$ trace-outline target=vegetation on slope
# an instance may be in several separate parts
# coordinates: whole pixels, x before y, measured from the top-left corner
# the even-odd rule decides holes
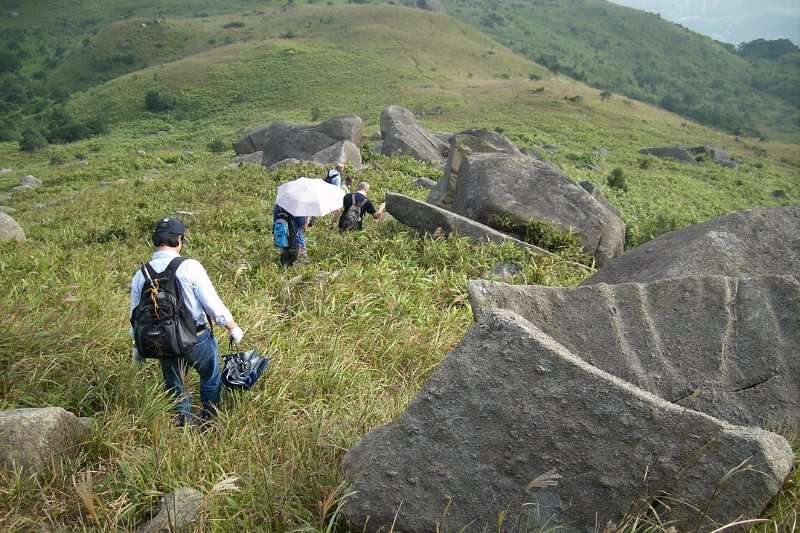
[[[593,86],[658,105],[668,110],[726,131],[757,137],[765,136],[795,142],[800,141],[800,95],[796,88],[800,79],[800,49],[785,40],[774,46],[763,42],[757,44],[774,50],[772,55],[753,55],[750,47],[743,43],[740,54],[730,45],[723,44],[662,19],[658,15],[631,9],[602,0],[535,0],[530,2],[467,0],[445,0],[448,14],[473,25],[527,58]]]
[[[14,171],[0,176],[0,191],[9,190],[26,173],[42,179],[45,187],[12,196],[8,203],[29,237],[26,243],[0,243],[0,266],[5,282],[0,307],[1,408],[60,405],[78,414],[98,417],[92,441],[78,461],[37,481],[23,477],[7,480],[0,492],[3,530],[135,530],[163,493],[187,484],[209,496],[199,530],[329,530],[337,501],[343,494],[337,467],[344,451],[371,429],[394,418],[417,393],[438,363],[471,324],[465,280],[483,275],[501,260],[523,267],[514,282],[574,286],[587,274],[564,260],[527,256],[509,246],[476,246],[463,239],[422,236],[394,222],[372,223],[364,234],[339,235],[320,223],[309,232],[311,264],[282,272],[269,239],[270,213],[277,184],[299,175],[321,175],[321,169],[301,164],[274,172],[251,166],[231,167],[232,151],[210,152],[211,140],[228,147],[245,129],[282,118],[307,123],[350,112],[363,117],[368,146],[377,130],[380,110],[389,103],[408,107],[433,131],[487,128],[505,133],[520,146],[536,149],[577,181],[591,180],[623,213],[632,247],[662,232],[756,205],[777,206],[800,198],[797,147],[773,142],[734,141],[730,136],[620,96],[602,97],[600,91],[555,75],[511,53],[472,28],[437,14],[391,6],[313,6],[237,17],[245,26],[227,28],[247,36],[219,46],[205,45],[232,17],[162,18],[163,49],[180,49],[171,42],[192,34],[182,58],[151,55],[145,40],[130,40],[134,24],[112,24],[98,34],[107,43],[131,41],[130,51],[154,63],[71,96],[63,109],[80,122],[104,117],[109,133],[24,154],[16,142],[0,142],[0,166]],[[171,427],[158,371],[152,363],[139,372],[130,364],[127,331],[128,284],[134,268],[151,253],[147,233],[157,216],[184,211],[192,239],[187,254],[202,260],[246,334],[244,343],[272,356],[271,367],[254,392],[225,397],[224,411],[212,430],[202,435]],[[421,163],[371,156],[369,169],[357,175],[371,182],[374,199],[392,190],[423,199],[426,192],[411,185],[417,176],[439,177],[441,172]],[[702,144],[723,146],[741,166],[737,172],[706,162],[691,166],[636,154],[644,146]],[[146,111],[145,99],[150,90],[175,96],[175,106],[163,112]],[[787,525],[796,514],[796,474],[775,523]],[[609,176],[619,176],[621,170],[627,190],[610,186]],[[234,478],[237,490],[224,491],[220,482]]]

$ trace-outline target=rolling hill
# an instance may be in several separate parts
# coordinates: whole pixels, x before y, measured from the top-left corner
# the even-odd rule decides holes
[[[800,198],[800,155],[795,144],[743,139],[634,100],[594,88],[543,68],[454,17],[392,5],[302,5],[250,1],[6,2],[19,16],[2,20],[3,30],[14,24],[20,48],[31,54],[22,67],[66,88],[59,104],[35,95],[3,115],[8,126],[29,120],[105,123],[105,133],[24,153],[17,140],[0,140],[1,194],[30,174],[44,182],[41,188],[11,194],[3,201],[26,232],[27,242],[0,242],[3,296],[0,300],[0,409],[54,405],[96,420],[90,441],[74,461],[66,461],[44,478],[12,477],[0,493],[0,530],[135,531],[154,508],[159,495],[187,485],[204,494],[204,508],[196,529],[227,531],[332,531],[344,491],[338,467],[344,452],[370,430],[396,417],[419,391],[439,363],[472,324],[465,281],[485,275],[503,261],[521,267],[511,282],[573,287],[587,275],[562,258],[531,257],[508,246],[479,246],[460,238],[418,234],[393,220],[370,224],[365,232],[348,236],[329,231],[324,219],[309,232],[310,264],[282,271],[270,240],[271,211],[277,185],[299,175],[322,175],[313,164],[298,164],[271,172],[257,165],[234,165],[230,144],[252,128],[281,118],[309,124],[342,114],[358,114],[364,121],[366,167],[356,175],[372,184],[371,196],[378,200],[390,190],[423,199],[427,192],[414,185],[417,176],[441,177],[441,170],[406,158],[385,158],[369,150],[379,131],[379,113],[388,103],[407,107],[433,132],[480,128],[503,132],[519,146],[535,149],[577,181],[592,181],[620,211],[628,227],[628,248],[664,232],[748,207],[793,204]],[[253,392],[225,396],[221,415],[206,434],[172,427],[157,365],[137,369],[129,362],[128,313],[130,274],[151,252],[148,236],[153,221],[167,213],[185,217],[192,240],[186,254],[201,260],[246,335],[245,344],[271,356],[270,368]],[[689,165],[638,154],[645,146],[723,146],[739,165],[738,171],[705,162]],[[175,104],[159,112],[146,109],[148,93],[172,96]],[[798,474],[779,502],[788,500],[785,523],[771,511],[777,527],[789,523]],[[610,175],[624,175],[628,190],[609,186]]]

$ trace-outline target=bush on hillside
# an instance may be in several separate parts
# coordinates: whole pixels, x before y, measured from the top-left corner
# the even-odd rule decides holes
[[[228,149],[228,145],[222,140],[217,138],[208,143],[207,148],[213,153],[223,153]]]
[[[627,192],[628,190],[623,169],[619,167],[615,167],[610,174],[607,179],[607,183],[609,187],[623,191]]]
[[[32,128],[28,128],[23,133],[19,142],[20,150],[28,152],[33,152],[43,148],[48,144],[44,135],[40,132]]]
[[[176,98],[172,95],[170,93],[154,91],[149,91],[145,97],[145,107],[148,111],[155,112],[169,111],[175,107],[176,102]]]

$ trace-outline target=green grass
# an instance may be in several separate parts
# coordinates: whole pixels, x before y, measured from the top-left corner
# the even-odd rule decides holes
[[[727,135],[616,95],[603,101],[599,91],[548,73],[468,27],[431,13],[391,6],[320,6],[249,14],[242,29],[223,27],[236,17],[216,17],[212,2],[197,5],[211,16],[165,21],[168,48],[190,35],[184,58],[155,65],[164,49],[153,49],[149,67],[117,77],[71,97],[66,107],[79,118],[101,113],[109,118],[110,134],[29,154],[19,152],[17,143],[0,143],[0,166],[14,171],[0,176],[0,192],[10,189],[26,174],[36,175],[46,186],[13,196],[7,203],[29,239],[24,243],[0,243],[0,363],[0,408],[56,405],[97,420],[91,441],[77,461],[38,480],[11,478],[0,491],[2,530],[135,530],[162,493],[187,484],[208,496],[199,529],[323,531],[343,490],[337,464],[348,448],[371,429],[395,418],[416,395],[438,364],[473,322],[466,296],[466,280],[484,275],[500,260],[523,266],[513,282],[576,286],[587,274],[564,258],[529,256],[509,245],[475,246],[465,239],[423,236],[393,221],[369,224],[365,233],[341,235],[328,230],[325,219],[309,231],[310,264],[282,271],[270,239],[271,211],[277,184],[300,175],[321,176],[322,170],[306,164],[271,172],[255,166],[231,167],[232,149],[214,154],[207,146],[215,138],[231,143],[248,129],[280,118],[309,123],[314,108],[325,118],[352,113],[363,117],[365,140],[378,131],[380,109],[391,103],[412,109],[429,130],[500,129],[520,146],[535,148],[577,181],[590,180],[622,211],[631,248],[662,232],[756,205],[772,206],[800,198],[798,145],[746,140],[736,143]],[[137,371],[129,361],[127,318],[130,277],[152,250],[146,235],[157,217],[184,211],[192,242],[185,253],[202,261],[245,333],[245,344],[271,356],[271,367],[253,392],[224,397],[224,410],[214,428],[203,436],[171,427],[155,363]],[[441,177],[441,171],[415,161],[372,156],[370,167],[356,176],[372,183],[371,196],[380,201],[389,190],[424,200],[427,191],[413,187],[416,176]],[[640,147],[702,144],[723,146],[741,166],[736,172],[707,162],[692,166],[638,155]],[[768,512],[776,528],[797,518],[797,468],[793,482]],[[144,96],[151,89],[176,95],[176,109],[162,114],[144,111]],[[92,38],[112,44],[135,26],[119,23]],[[209,39],[226,31],[250,33],[229,45],[207,46]],[[607,177],[617,167],[624,171],[628,192],[608,187]],[[235,476],[237,490],[218,484]],[[559,146],[552,154],[541,149],[546,143]]]

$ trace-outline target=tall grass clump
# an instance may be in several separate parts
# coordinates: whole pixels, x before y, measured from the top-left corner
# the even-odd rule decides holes
[[[518,235],[521,240],[574,261],[587,265],[593,265],[593,260],[583,249],[579,234],[574,233],[571,228],[565,231],[561,231],[553,224],[543,220],[532,219],[525,221],[516,216],[509,214],[495,215],[491,222],[491,226],[501,231]]]

